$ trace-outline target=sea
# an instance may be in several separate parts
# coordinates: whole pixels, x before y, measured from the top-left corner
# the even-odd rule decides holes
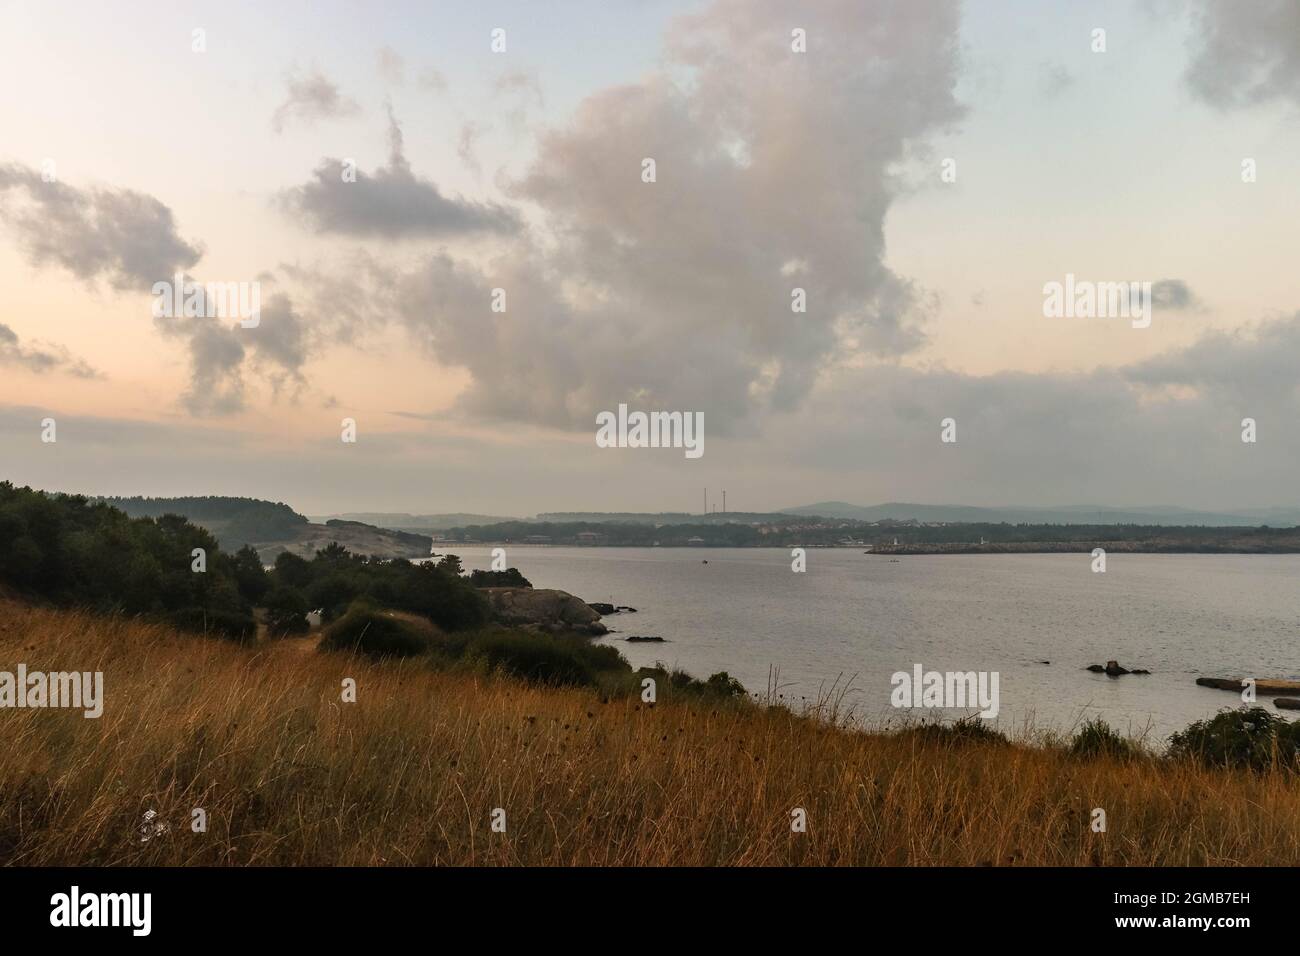
[[[635,666],[661,664],[704,678],[721,670],[740,680],[748,691],[798,709],[832,701],[853,720],[878,727],[916,719],[955,719],[979,709],[895,708],[897,674],[936,671],[997,673],[999,714],[989,722],[1013,736],[1069,732],[1098,715],[1119,731],[1162,745],[1170,734],[1225,707],[1243,706],[1239,694],[1196,686],[1197,676],[1300,679],[1300,555],[1164,555],[1109,553],[1105,572],[1094,572],[1091,554],[887,556],[848,548],[806,550],[806,571],[796,572],[790,549],[624,548],[504,545],[507,565],[518,569],[535,587],[563,589],[584,599],[636,608],[603,619],[613,632],[599,641],[613,645]],[[489,568],[493,545],[439,546],[460,555],[465,569]],[[1112,677],[1085,669],[1110,660],[1151,674]],[[632,636],[662,637],[664,642],[628,642]]]

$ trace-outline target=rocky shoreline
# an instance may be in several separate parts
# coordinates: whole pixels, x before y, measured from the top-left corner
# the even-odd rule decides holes
[[[480,589],[488,599],[495,617],[502,624],[550,633],[576,633],[594,637],[608,634],[609,630],[601,621],[602,615],[590,605],[570,593],[555,589],[540,589],[520,587],[492,587]]]

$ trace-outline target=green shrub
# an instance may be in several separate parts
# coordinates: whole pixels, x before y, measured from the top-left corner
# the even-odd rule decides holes
[[[956,746],[978,743],[1001,745],[1009,745],[1009,741],[1003,733],[995,729],[990,722],[976,715],[972,715],[947,723],[928,723],[908,728],[904,732],[913,734],[926,741]]]
[[[337,619],[345,613],[353,600],[360,596],[364,588],[364,583],[341,573],[335,573],[313,581],[306,591],[306,597],[309,608],[318,608],[322,610],[322,620],[327,623]]]
[[[670,697],[677,695],[718,703],[732,701],[748,701],[748,695],[742,684],[725,672],[715,673],[706,680],[700,680],[679,669],[668,670],[662,663],[652,667],[644,667],[637,670],[633,676],[636,689],[640,690],[641,681],[648,677],[656,680],[656,689]]]
[[[217,609],[185,608],[170,612],[165,617],[166,621],[178,630],[220,637],[242,643],[250,643],[256,638],[257,622],[251,613]]]
[[[308,602],[301,592],[296,589],[280,585],[269,592],[264,601],[267,629],[270,636],[282,636],[307,633],[311,628],[306,616],[309,609]]]
[[[301,557],[287,550],[278,555],[274,564],[274,574],[277,584],[294,587],[304,588],[310,584],[313,578],[313,571],[310,563]]]
[[[1277,767],[1295,770],[1300,767],[1300,723],[1292,723],[1260,706],[1222,711],[1212,718],[1196,722],[1170,737],[1169,757],[1176,759],[1193,759],[1207,764],[1235,768],[1261,770]]]
[[[517,568],[510,568],[504,571],[473,570],[469,576],[469,583],[476,588],[503,587],[532,588],[532,584],[527,580]]]
[[[746,696],[746,690],[740,681],[730,676],[726,671],[714,673],[704,682],[704,686],[709,696],[714,696],[724,699]]]
[[[468,660],[482,663],[489,669],[534,682],[554,686],[600,686],[604,677],[631,674],[630,666],[616,649],[606,645],[593,645],[585,637],[547,634],[528,631],[514,631],[502,629],[476,635],[468,642],[464,654]]]
[[[357,651],[373,657],[408,657],[428,653],[438,636],[436,629],[426,621],[396,612],[379,610],[362,603],[354,604],[344,616],[324,629],[321,647],[330,650]]]
[[[1125,759],[1139,755],[1139,750],[1132,742],[1112,729],[1102,718],[1098,717],[1084,723],[1074,736],[1069,749],[1070,755],[1078,757],[1088,757],[1107,756]]]
[[[239,592],[242,598],[251,604],[256,605],[265,597],[271,586],[271,582],[256,550],[245,544],[233,557],[233,569]]]

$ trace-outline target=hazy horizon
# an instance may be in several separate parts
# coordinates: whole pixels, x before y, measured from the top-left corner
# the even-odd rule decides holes
[[[1017,504],[977,505],[949,502],[888,501],[868,504],[826,500],[766,509],[741,509],[729,507],[724,510],[718,501],[710,499],[710,510],[670,509],[652,510],[634,507],[595,510],[586,508],[543,508],[535,512],[512,513],[502,509],[470,511],[453,507],[404,510],[379,507],[315,511],[298,507],[292,501],[280,500],[300,514],[310,517],[334,517],[388,515],[424,516],[467,515],[504,519],[534,519],[542,515],[571,514],[616,515],[652,515],[661,514],[686,515],[767,514],[818,514],[810,509],[828,505],[828,511],[818,516],[837,517],[833,509],[841,507],[865,511],[887,509],[977,510],[991,512],[1030,512],[1077,514],[1081,523],[1086,523],[1090,512],[1109,515],[1141,514],[1174,516],[1193,515],[1252,517],[1271,512],[1300,514],[1300,506],[1281,504],[1262,507],[1195,509],[1169,504],[1115,505],[1091,503],[1067,503],[1051,505],[1023,505]],[[202,492],[171,496],[142,496],[138,497],[169,498],[207,497]]]

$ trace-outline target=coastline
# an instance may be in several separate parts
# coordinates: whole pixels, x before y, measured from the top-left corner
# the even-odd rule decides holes
[[[531,549],[579,548],[586,550],[619,550],[653,548],[659,550],[701,551],[710,550],[786,550],[797,547],[820,550],[862,551],[864,556],[1006,554],[1087,554],[1100,547],[1108,553],[1149,554],[1208,554],[1275,555],[1300,554],[1300,543],[1278,547],[1218,547],[1210,545],[1197,546],[1108,540],[1057,542],[1008,542],[992,544],[890,545],[867,548],[860,544],[777,543],[735,544],[708,542],[702,545],[650,544],[631,542],[620,544],[589,544],[573,541],[561,541],[546,543],[516,541],[509,539],[477,539],[462,541],[434,541],[434,547],[444,549],[438,553],[454,552],[456,546],[477,547],[503,547]]]

